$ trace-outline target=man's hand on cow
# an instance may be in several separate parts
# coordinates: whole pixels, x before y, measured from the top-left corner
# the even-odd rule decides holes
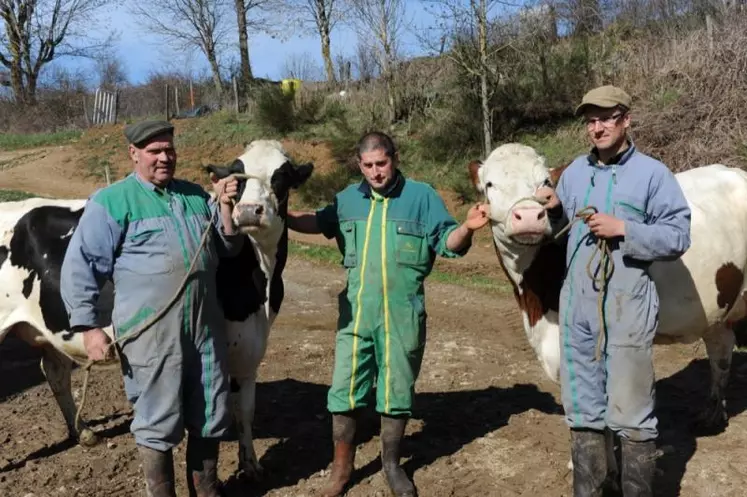
[[[484,203],[478,204],[471,207],[468,212],[464,224],[465,227],[472,231],[475,231],[481,228],[487,224],[489,220],[489,206]]]
[[[235,177],[231,176],[225,178],[219,179],[213,174],[211,174],[211,179],[216,196],[220,195],[219,201],[221,203],[230,205],[237,196],[238,192],[238,181]]]
[[[543,206],[546,210],[550,210],[560,205],[560,201],[555,191],[552,187],[546,186],[542,186],[536,190],[535,195],[536,198],[541,200],[541,201],[545,202]]]
[[[587,223],[591,232],[597,237],[606,239],[618,237],[623,237],[625,234],[625,225],[624,221],[610,215],[601,213],[595,213],[588,218]]]
[[[113,354],[109,347],[110,339],[102,329],[98,328],[94,328],[83,332],[83,341],[89,360],[96,361],[112,358]]]

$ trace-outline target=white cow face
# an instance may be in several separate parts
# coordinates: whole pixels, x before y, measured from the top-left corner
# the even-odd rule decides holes
[[[248,144],[243,154],[228,167],[223,167],[210,165],[205,168],[221,179],[233,173],[245,174],[249,177],[239,179],[238,199],[232,213],[234,222],[241,232],[247,234],[256,234],[265,230],[275,231],[284,225],[287,214],[287,202],[290,189],[300,187],[311,175],[314,166],[310,163],[298,166],[294,165],[279,142],[272,140],[257,140]]]
[[[490,208],[490,214],[494,234],[505,242],[511,241],[525,245],[535,245],[551,234],[551,227],[544,209],[535,197],[538,187],[551,185],[550,172],[545,165],[545,160],[533,148],[515,143],[509,143],[497,147],[484,162],[474,161],[469,165],[471,178],[477,190],[485,196]]]

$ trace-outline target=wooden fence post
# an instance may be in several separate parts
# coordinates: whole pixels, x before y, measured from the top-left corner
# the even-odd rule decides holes
[[[235,110],[237,114],[239,111],[239,100],[238,93],[237,78],[234,76],[232,79],[233,90],[235,102]]]

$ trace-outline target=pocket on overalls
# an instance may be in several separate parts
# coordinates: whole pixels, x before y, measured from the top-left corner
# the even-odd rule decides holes
[[[122,247],[122,254],[118,262],[120,268],[137,274],[148,275],[170,273],[173,269],[173,262],[170,245],[165,229],[160,227],[142,229],[125,237]]]
[[[428,263],[428,254],[424,228],[419,223],[411,222],[396,222],[396,236],[395,259],[398,264],[406,265],[419,266]]]
[[[642,200],[634,196],[624,195],[619,195],[614,203],[613,211],[613,215],[619,219],[626,221],[631,221],[639,223],[643,223],[647,222],[648,218],[645,208],[645,202]]]
[[[609,345],[620,347],[648,347],[652,345],[655,332],[658,322],[658,299],[652,283],[645,281],[629,290],[611,289],[608,294],[606,306],[605,319],[607,324]]]
[[[353,221],[346,221],[341,223],[340,229],[343,239],[343,266],[347,268],[352,268],[357,266],[356,223]]]
[[[413,315],[413,327],[415,328],[408,337],[403,337],[403,342],[409,353],[418,351],[424,347],[426,332],[427,313],[424,304],[422,296],[413,294],[408,296]]]

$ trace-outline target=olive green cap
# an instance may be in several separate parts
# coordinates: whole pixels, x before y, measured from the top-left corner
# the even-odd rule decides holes
[[[166,121],[145,121],[129,125],[125,128],[124,133],[129,143],[137,146],[144,143],[148,139],[167,133],[173,136],[174,128],[172,124]]]
[[[590,105],[602,108],[612,108],[620,105],[630,110],[632,98],[623,90],[617,87],[610,85],[607,85],[595,88],[586,93],[583,98],[581,103],[575,108],[575,115],[577,116],[581,114],[586,106]]]

